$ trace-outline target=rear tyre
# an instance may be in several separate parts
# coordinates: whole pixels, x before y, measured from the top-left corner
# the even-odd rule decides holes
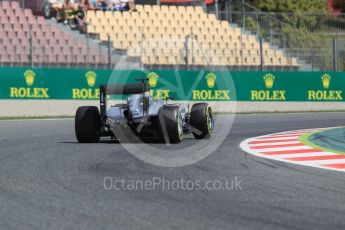
[[[101,123],[99,111],[97,107],[93,106],[83,106],[78,108],[76,113],[75,120],[75,131],[76,137],[79,143],[95,143],[99,142],[101,133]]]
[[[211,107],[206,103],[197,103],[192,106],[190,114],[190,124],[192,128],[192,131],[193,135],[196,139],[200,139],[209,138],[214,129],[214,121]]]
[[[178,106],[164,106],[159,109],[158,116],[160,126],[161,136],[161,137],[165,143],[179,143],[182,141],[183,137],[183,122],[181,114]]]

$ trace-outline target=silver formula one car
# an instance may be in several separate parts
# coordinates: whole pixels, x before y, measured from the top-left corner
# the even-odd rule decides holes
[[[156,140],[160,142],[173,143],[178,143],[182,141],[184,134],[191,133],[198,139],[209,138],[214,129],[214,120],[211,107],[206,103],[199,103],[193,104],[190,110],[188,105],[176,103],[172,104],[168,104],[168,100],[173,98],[166,98],[166,100],[155,100],[150,96],[149,89],[145,79],[138,79],[142,83],[134,83],[122,85],[116,85],[104,84],[100,86],[100,110],[94,106],[83,106],[78,108],[75,118],[75,129],[76,137],[79,143],[94,143],[99,142],[101,136],[108,136],[121,142],[131,140],[134,138]],[[127,103],[123,104],[117,104],[107,107],[107,95],[128,95]]]

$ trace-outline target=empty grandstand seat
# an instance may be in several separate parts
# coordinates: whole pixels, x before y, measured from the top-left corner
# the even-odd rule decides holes
[[[11,9],[11,6],[9,1],[3,1],[1,2],[0,3],[2,8],[5,9]]]
[[[194,58],[193,62],[197,65],[207,64],[204,55],[208,54],[212,63],[216,65],[239,65],[243,63],[252,66],[260,66],[260,47],[258,39],[253,35],[249,35],[242,33],[241,29],[230,25],[227,21],[219,21],[214,14],[208,14],[203,11],[202,7],[180,6],[137,5],[137,12],[105,12],[107,13],[88,11],[87,18],[91,23],[89,31],[99,36],[101,41],[106,42],[109,34],[114,48],[127,50],[128,57],[140,57],[144,64],[159,64],[166,65],[179,63],[183,65],[183,58],[180,58],[184,48],[184,41],[187,35],[195,34],[197,42],[193,43],[194,48],[193,52]],[[275,64],[282,65],[287,62],[283,54],[279,54],[276,58]],[[268,43],[264,43],[264,50],[266,57],[271,49]],[[141,50],[139,45],[141,39],[144,39],[143,46],[143,50]],[[238,52],[243,49],[243,53]],[[272,64],[272,62],[265,61]]]
[[[85,44],[81,43],[68,32],[63,32],[57,29],[56,26],[48,24],[42,16],[35,17],[30,9],[22,9],[17,1],[0,1],[0,46],[1,64],[12,65],[20,64],[24,65],[29,63],[30,47],[30,35],[32,38],[32,48],[33,55],[32,59],[35,64],[46,65],[63,65],[68,64],[74,59],[67,57],[81,53],[83,57],[78,57],[77,60],[78,64],[84,65],[88,64],[85,57],[87,48]],[[102,56],[97,51],[94,55]]]

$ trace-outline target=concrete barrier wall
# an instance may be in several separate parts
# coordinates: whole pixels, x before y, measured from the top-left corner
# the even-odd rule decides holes
[[[80,106],[90,105],[99,106],[99,102],[94,100],[20,100],[0,100],[0,117],[39,117],[74,116],[76,109]],[[323,111],[338,111],[345,110],[345,103],[337,102],[258,102],[209,102],[215,112],[238,113],[247,113],[270,112],[300,112]],[[188,103],[192,104],[197,102],[194,101],[179,101],[176,103]],[[118,103],[121,101],[114,101],[111,103]]]

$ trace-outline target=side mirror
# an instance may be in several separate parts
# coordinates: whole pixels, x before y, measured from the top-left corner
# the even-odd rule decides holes
[[[170,98],[170,96],[165,98],[166,102],[166,104],[168,104],[168,100],[174,100],[174,97],[171,96]]]

